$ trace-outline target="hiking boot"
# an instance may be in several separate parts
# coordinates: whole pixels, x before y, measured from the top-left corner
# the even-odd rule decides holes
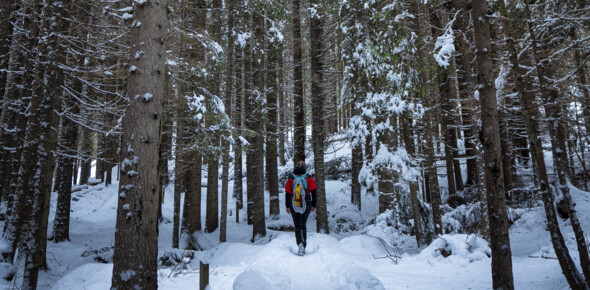
[[[299,245],[298,255],[301,256],[303,256],[305,253],[305,248],[301,242]]]

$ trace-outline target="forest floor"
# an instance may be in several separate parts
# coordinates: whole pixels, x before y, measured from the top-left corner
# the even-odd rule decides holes
[[[240,212],[240,223],[236,223],[234,212],[228,219],[228,243],[218,244],[219,231],[199,235],[199,241],[207,250],[199,252],[178,266],[159,266],[159,289],[195,289],[199,281],[199,260],[210,263],[210,289],[490,289],[492,285],[488,245],[481,239],[465,235],[446,235],[420,251],[416,249],[414,237],[406,237],[399,257],[388,256],[396,253],[390,248],[385,248],[379,240],[360,231],[353,231],[343,234],[324,235],[315,233],[315,213],[308,222],[308,248],[305,256],[296,256],[294,233],[269,230],[267,238],[250,243],[252,229],[245,221],[245,209]],[[109,289],[111,280],[118,184],[113,184],[108,187],[101,185],[93,186],[73,194],[71,219],[70,241],[56,244],[49,240],[47,258],[49,269],[40,273],[39,289]],[[517,210],[521,217],[510,227],[514,277],[516,289],[568,289],[567,284],[554,254],[546,227],[543,207]],[[185,251],[171,248],[173,203],[173,186],[167,186],[163,209],[164,222],[160,225],[159,256],[182,256]],[[352,206],[349,201],[349,181],[327,181],[328,210],[333,213],[344,213]],[[572,194],[586,233],[590,232],[590,194],[572,187]],[[377,197],[363,193],[363,208],[359,218],[369,221],[377,216]],[[569,220],[561,220],[563,232],[573,257],[578,262],[578,253]],[[291,224],[291,217],[283,212],[279,220],[267,220],[267,225]],[[439,249],[445,246],[454,252],[445,259]],[[8,282],[1,280],[0,289],[12,289]],[[230,198],[228,207],[232,212],[236,201]],[[56,196],[52,196],[52,209],[55,205]],[[282,212],[284,200],[280,195]],[[206,192],[203,187],[203,205]],[[55,213],[51,210],[50,221]]]

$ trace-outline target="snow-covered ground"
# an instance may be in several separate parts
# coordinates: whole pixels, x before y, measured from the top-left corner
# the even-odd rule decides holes
[[[477,237],[460,234],[443,236],[418,252],[412,237],[406,237],[405,254],[386,246],[375,237],[361,233],[360,229],[333,235],[315,234],[315,213],[308,222],[308,246],[306,256],[296,256],[294,233],[269,230],[267,238],[254,244],[250,243],[251,229],[245,221],[245,209],[240,213],[241,223],[235,223],[235,201],[230,198],[228,207],[232,215],[228,219],[228,243],[217,243],[219,231],[201,235],[198,240],[211,248],[186,258],[177,266],[159,266],[159,289],[195,289],[199,282],[199,261],[210,263],[210,289],[491,289],[490,250],[485,241]],[[101,185],[93,186],[73,194],[70,242],[56,244],[48,241],[48,270],[41,272],[39,289],[109,289],[111,280],[117,197],[117,183],[107,187]],[[551,246],[542,207],[516,210],[521,217],[510,227],[515,285],[517,289],[564,289],[568,288]],[[363,210],[358,214],[350,204],[349,180],[327,181],[327,198],[331,215],[368,222],[377,216],[377,197],[363,193]],[[160,225],[159,255],[182,257],[187,251],[172,248],[173,186],[167,186],[163,209],[165,222]],[[571,188],[586,234],[590,229],[590,193]],[[561,224],[573,258],[578,260],[574,237],[568,220]],[[291,224],[290,216],[283,212],[279,220],[267,220],[267,225]],[[56,196],[52,196],[51,222],[53,218]],[[2,278],[0,288],[12,288]],[[445,258],[440,254],[451,250],[452,255]],[[203,187],[203,205],[206,191]],[[281,211],[284,203],[281,193]]]

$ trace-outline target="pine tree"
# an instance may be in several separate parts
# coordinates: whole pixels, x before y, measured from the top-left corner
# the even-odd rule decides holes
[[[502,168],[502,161],[497,113],[497,101],[493,84],[492,60],[491,56],[492,52],[489,20],[487,16],[487,2],[483,0],[472,0],[474,27],[477,61],[478,82],[482,123],[487,125],[482,127],[482,132],[485,168],[485,184],[486,188],[491,247],[492,251],[492,268],[493,288],[498,289],[514,289],[512,266],[512,258],[508,228],[508,222]]]
[[[124,160],[121,166],[121,175],[114,251],[112,285],[112,289],[127,289],[135,287],[151,289],[157,288],[158,201],[158,162],[160,139],[160,120],[162,113],[162,101],[165,84],[166,37],[168,25],[167,8],[167,0],[153,0],[134,4],[133,19],[142,24],[133,28],[131,32],[132,42],[127,93],[130,100],[123,120],[123,135],[122,139]]]

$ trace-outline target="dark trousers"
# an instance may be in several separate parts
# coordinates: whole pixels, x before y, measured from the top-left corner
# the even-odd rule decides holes
[[[297,213],[293,210],[291,210],[291,214],[293,219],[295,232],[296,241],[297,245],[302,244],[305,248],[306,246],[307,233],[306,228],[306,223],[310,213],[310,209],[308,209],[302,214]]]

